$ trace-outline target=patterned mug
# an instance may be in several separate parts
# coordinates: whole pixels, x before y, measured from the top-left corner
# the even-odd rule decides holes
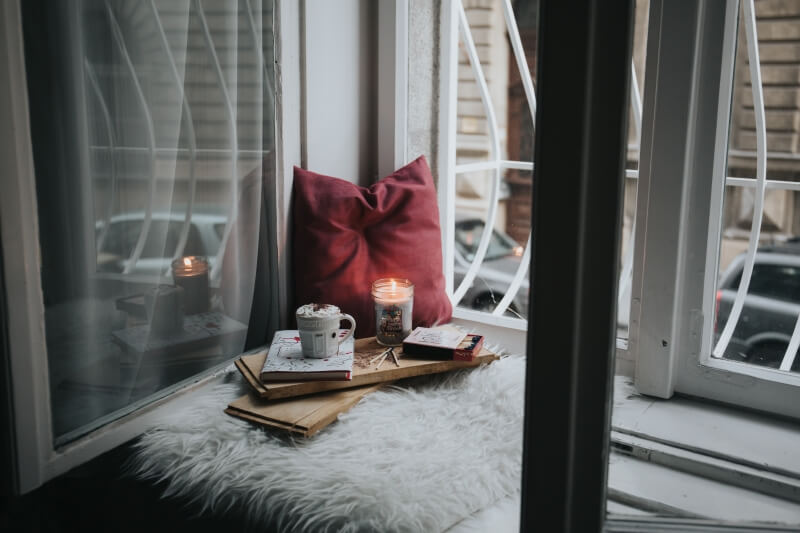
[[[341,343],[352,336],[356,327],[356,322],[352,316],[341,312],[338,307],[330,304],[317,304],[313,303],[301,306],[296,310],[296,315],[303,356],[311,358],[323,358],[332,356],[337,354]],[[338,335],[340,320],[348,320],[351,326],[344,335]]]

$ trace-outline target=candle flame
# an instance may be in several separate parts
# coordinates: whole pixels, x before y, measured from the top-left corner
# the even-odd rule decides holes
[[[392,283],[392,289],[391,287],[392,292],[395,292],[396,290],[396,281],[393,280]]]
[[[183,259],[184,264],[186,267],[190,267],[192,266],[192,262],[190,258],[187,257]]]

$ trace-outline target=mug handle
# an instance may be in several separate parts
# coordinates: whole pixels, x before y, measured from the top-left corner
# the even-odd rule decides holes
[[[350,322],[351,326],[348,331],[346,335],[340,339],[339,339],[338,343],[340,344],[351,337],[354,333],[356,326],[356,322],[351,315],[344,313],[340,313],[340,320],[347,320]]]

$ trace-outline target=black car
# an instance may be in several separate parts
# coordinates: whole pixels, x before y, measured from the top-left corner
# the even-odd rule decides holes
[[[776,368],[780,367],[800,313],[800,242],[790,242],[786,244],[759,248],[756,254],[753,272],[740,317],[724,354],[725,358]],[[735,258],[722,276],[716,298],[715,341],[724,329],[733,306],[745,263],[745,253]],[[796,357],[790,370],[800,372],[800,357]]]

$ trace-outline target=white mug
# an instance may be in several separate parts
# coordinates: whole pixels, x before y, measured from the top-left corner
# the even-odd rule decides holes
[[[338,307],[330,304],[307,304],[297,308],[296,317],[303,356],[311,358],[324,358],[338,354],[339,345],[353,335],[356,325],[354,318],[350,314],[342,313]],[[338,335],[340,320],[347,319],[351,325],[350,329],[342,336]]]

